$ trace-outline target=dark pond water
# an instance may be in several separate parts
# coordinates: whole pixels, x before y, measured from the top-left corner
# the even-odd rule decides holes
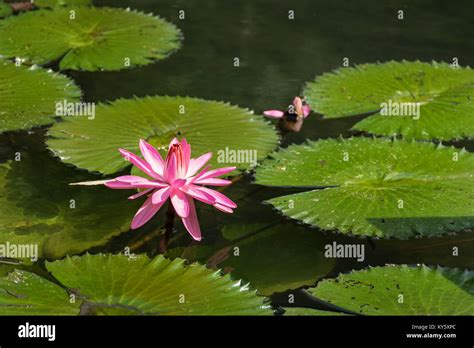
[[[86,100],[95,102],[148,95],[184,95],[226,101],[261,112],[268,108],[284,108],[293,97],[301,92],[305,83],[319,74],[341,66],[344,57],[349,58],[351,64],[392,60],[452,61],[455,56],[461,65],[474,65],[473,1],[333,1],[295,0],[291,1],[237,0],[104,0],[94,2],[98,6],[130,7],[157,14],[174,23],[182,30],[184,37],[183,47],[167,59],[145,67],[119,72],[69,73],[83,90]],[[264,188],[252,183],[252,178],[246,177],[236,183],[225,192],[240,205],[235,214],[230,216],[202,206],[199,212],[204,238],[200,244],[192,242],[180,225],[169,246],[168,254],[208,263],[232,272],[235,276],[249,281],[266,295],[292,288],[313,284],[320,278],[363,267],[388,263],[422,263],[474,269],[474,239],[469,231],[441,238],[398,240],[369,240],[325,232],[289,221],[261,201],[290,191]],[[307,140],[351,135],[350,128],[358,119],[348,118],[325,120],[313,114],[305,123],[302,132],[284,135],[282,146]],[[21,133],[0,136],[0,159],[7,160],[18,149],[46,157],[43,143],[45,128],[31,134]],[[91,251],[122,251],[125,246],[130,246],[134,252],[156,252],[160,236],[150,227],[137,232],[127,232],[105,246]],[[333,241],[365,244],[367,258],[362,262],[351,260],[328,261],[322,254],[324,245]],[[296,304],[319,306],[299,293]],[[296,21],[289,21],[286,16],[289,9],[295,10]],[[460,247],[460,256],[452,258],[452,246]],[[404,10],[405,20],[399,21],[395,13],[400,9]],[[287,297],[274,295],[273,300],[278,304]],[[178,20],[178,12],[185,9],[185,20]],[[233,67],[234,56],[240,58],[240,67]],[[233,256],[234,246],[239,246],[240,257]],[[83,173],[73,175],[86,180],[90,177]],[[44,165],[59,165],[54,161],[44,160]],[[472,143],[454,143],[473,149]],[[161,214],[154,221],[164,221]]]

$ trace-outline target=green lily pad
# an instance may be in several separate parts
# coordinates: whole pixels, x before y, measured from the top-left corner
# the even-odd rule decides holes
[[[231,244],[228,249],[228,255],[226,259],[216,265],[221,268],[229,270],[234,278],[243,279],[250,282],[258,291],[262,295],[270,295],[276,292],[281,292],[291,289],[296,289],[306,285],[314,285],[316,281],[329,273],[335,265],[334,259],[326,258],[324,254],[325,241],[321,236],[299,226],[294,226],[284,223],[257,233],[253,236]],[[256,229],[247,229],[245,225],[239,225],[232,229],[250,232]],[[229,226],[225,233],[230,234]]]
[[[3,261],[0,257],[0,277],[2,277],[6,275],[15,269],[15,266],[11,264],[3,263]]]
[[[285,308],[284,316],[345,316],[346,314],[338,312],[327,311],[314,309],[310,308],[294,307],[290,308]]]
[[[92,0],[34,0],[33,2],[35,6],[40,7],[54,8],[58,7],[69,6],[87,6],[92,5]]]
[[[6,17],[12,14],[13,13],[13,9],[12,8],[9,4],[5,3],[2,1],[0,1],[0,18]]]
[[[21,314],[35,315],[46,314],[79,314],[79,306],[82,314],[115,315],[128,315],[132,314],[149,315],[266,315],[271,314],[270,306],[262,304],[264,300],[239,281],[234,281],[230,278],[196,263],[187,266],[184,259],[170,260],[160,256],[153,259],[140,255],[133,259],[120,255],[87,255],[80,257],[68,257],[63,260],[46,263],[47,268],[65,289],[32,273],[18,271],[0,280],[0,306],[2,314],[16,315]],[[71,302],[70,293],[75,293],[75,301]]]
[[[336,279],[327,279],[320,282],[315,288],[309,289],[310,293],[316,297],[351,311],[367,315],[474,315],[474,272],[464,271],[459,269],[437,268],[431,268],[426,266],[412,267],[403,265],[399,266],[392,266],[376,267],[360,271],[354,271],[348,274],[342,274]]]
[[[391,61],[383,64],[365,64],[350,68],[343,68],[321,75],[307,85],[304,93],[313,109],[329,118],[344,117],[374,112],[375,113],[356,124],[353,128],[374,134],[388,136],[401,135],[407,139],[435,139],[448,140],[474,137],[474,71],[469,68],[454,67],[446,63],[398,62]],[[381,111],[384,102],[390,110],[389,115]],[[419,103],[419,113],[417,118],[417,104],[406,104],[400,109],[401,103]]]
[[[56,109],[55,105],[59,101],[68,100],[66,101],[75,102],[80,98],[81,92],[68,77],[42,69],[35,67],[16,66],[11,62],[0,60],[0,132],[22,129],[28,129],[37,126],[53,123]]]
[[[92,120],[80,117],[66,119],[50,129],[48,145],[63,161],[91,171],[97,171],[107,174],[121,170],[129,165],[117,151],[121,147],[138,154],[139,138],[145,139],[164,152],[173,137],[186,138],[191,145],[194,157],[212,151],[214,156],[209,163],[215,167],[236,166],[240,169],[248,169],[254,164],[252,160],[261,160],[276,147],[278,137],[271,125],[259,116],[255,116],[247,110],[221,102],[185,97],[171,97],[158,96],[129,100],[121,99],[109,104],[100,104],[96,109],[96,117]],[[239,158],[237,150],[242,154]],[[232,154],[237,155],[233,159]]]
[[[393,141],[386,139],[352,138],[336,140],[323,140],[302,145],[294,145],[275,153],[257,169],[256,180],[258,184],[273,186],[289,186],[304,188],[310,190],[272,199],[267,201],[285,215],[325,230],[336,230],[357,235],[406,238],[417,235],[430,236],[457,231],[474,226],[473,206],[474,184],[474,157],[471,153],[452,147],[435,146],[430,143]]]
[[[60,286],[36,274],[25,271],[15,270],[4,277],[0,278],[0,315],[75,315],[79,313],[80,307],[80,301],[71,303],[68,293]]]
[[[156,60],[165,58],[173,51],[180,47],[180,31],[172,24],[160,18],[133,11],[111,8],[82,7],[72,8],[62,8],[51,11],[30,11],[21,15],[8,18],[0,22],[0,54],[9,57],[20,57],[31,63],[44,64],[59,60],[59,69],[86,70],[90,71],[101,70],[117,70],[149,64]]]
[[[104,187],[93,187],[69,186],[69,183],[84,180],[83,176],[43,153],[36,153],[31,155],[22,154],[21,162],[11,161],[0,165],[0,245],[5,243],[37,246],[38,257],[59,258],[67,254],[79,253],[91,247],[105,244],[111,237],[129,230],[130,222],[141,202],[126,200],[130,193],[120,190],[111,190]]]

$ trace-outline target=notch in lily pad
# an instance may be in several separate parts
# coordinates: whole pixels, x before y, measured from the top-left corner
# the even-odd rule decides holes
[[[0,53],[7,57],[21,57],[28,63],[41,65],[53,63],[59,61],[59,69],[64,70],[84,70],[88,71],[105,70],[120,70],[149,64],[157,60],[164,59],[180,47],[181,33],[177,27],[161,18],[139,12],[113,8],[98,8],[81,6],[48,10],[32,11],[12,17],[0,22]]]

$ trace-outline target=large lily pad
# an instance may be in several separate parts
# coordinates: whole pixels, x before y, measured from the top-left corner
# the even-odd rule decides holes
[[[439,146],[428,143],[393,141],[385,139],[352,138],[336,140],[323,140],[302,145],[294,145],[273,154],[257,171],[256,182],[263,185],[276,186],[289,186],[315,189],[272,199],[268,201],[287,216],[326,230],[338,230],[343,233],[372,236],[405,238],[418,235],[433,236],[474,226],[473,206],[474,184],[474,156],[464,150]]]
[[[85,177],[42,153],[35,153],[30,156],[22,153],[22,160],[0,164],[0,243],[38,245],[38,257],[58,258],[68,254],[79,253],[91,247],[105,244],[111,237],[128,230],[130,222],[140,202],[126,200],[129,193],[119,190],[110,190],[104,187],[89,187],[69,186],[69,182],[82,181]]]
[[[284,316],[345,316],[346,314],[338,312],[327,311],[309,308],[297,307],[293,307],[289,308],[285,308]]]
[[[342,274],[336,279],[329,279],[321,281],[316,287],[309,290],[314,296],[321,299],[354,312],[369,315],[474,315],[474,272],[464,271],[459,269],[437,268],[431,268],[426,266],[412,267],[403,265],[399,266],[392,266],[376,267],[365,270],[352,272],[348,274]]]
[[[97,107],[95,119],[79,118],[69,118],[50,129],[48,146],[64,161],[85,169],[105,173],[113,173],[129,165],[118,152],[118,148],[123,148],[139,154],[139,138],[146,139],[161,150],[167,149],[170,141],[173,137],[185,137],[192,146],[194,156],[212,151],[214,155],[210,162],[214,166],[236,166],[241,169],[247,169],[253,165],[247,159],[263,159],[276,145],[278,137],[273,128],[261,118],[244,109],[224,103],[193,98],[157,96],[130,100],[120,99],[110,104],[102,104]],[[241,151],[244,156],[231,158],[232,151]],[[220,150],[223,156],[219,160]]]
[[[180,46],[180,32],[175,26],[160,18],[133,11],[127,11],[120,9],[86,7],[82,6],[75,8],[62,8],[51,11],[33,11],[9,18],[0,22],[0,54],[9,57],[21,57],[31,63],[44,64],[60,60],[59,67],[63,69],[84,70],[116,70],[148,64],[156,60],[165,58]]]
[[[85,6],[92,5],[92,0],[34,0],[34,5],[38,7],[44,7],[53,8],[65,6]]]
[[[25,271],[15,270],[4,277],[0,278],[0,315],[74,315],[79,313],[80,309],[80,301],[71,303],[68,293],[60,286],[36,274]]]
[[[462,68],[443,63],[401,62],[392,61],[382,64],[365,64],[350,68],[342,68],[318,77],[306,87],[305,93],[313,109],[329,118],[343,117],[374,112],[375,114],[364,119],[355,125],[355,129],[386,136],[401,135],[408,139],[440,139],[444,140],[474,137],[474,71],[469,68]],[[419,118],[414,114],[405,116],[383,115],[381,104],[390,102],[394,105],[400,103],[420,103]],[[397,113],[392,109],[392,115]]]
[[[0,278],[0,313],[12,315],[25,314],[29,315],[54,314],[72,315],[79,314],[79,307],[82,314],[115,315],[259,315],[272,314],[268,306],[263,304],[263,298],[259,297],[245,285],[238,281],[231,280],[229,276],[221,276],[219,272],[197,264],[186,265],[183,259],[170,260],[160,256],[153,259],[140,255],[132,260],[122,255],[87,255],[80,257],[69,257],[63,260],[47,263],[47,268],[64,288],[34,274],[23,271],[17,271],[4,278]],[[76,299],[75,303],[70,303],[70,293],[75,293]]]
[[[4,263],[4,259],[0,258],[0,277],[2,277],[6,275],[10,272],[14,270],[14,265],[8,263]]]
[[[56,109],[56,102],[65,100],[73,102],[79,99],[81,92],[68,77],[36,67],[29,68],[24,66],[15,66],[15,64],[0,59],[0,132],[22,129],[26,129],[42,125],[53,123]]]

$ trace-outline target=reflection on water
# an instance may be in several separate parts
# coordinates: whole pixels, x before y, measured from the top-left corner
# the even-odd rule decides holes
[[[266,109],[285,109],[291,98],[301,92],[305,83],[318,75],[341,66],[345,56],[353,64],[392,60],[452,61],[453,57],[457,57],[461,65],[474,65],[474,47],[472,17],[473,4],[471,0],[459,1],[455,5],[442,1],[379,1],[373,0],[364,2],[333,0],[239,0],[230,2],[215,0],[98,0],[95,4],[136,8],[157,14],[176,24],[184,34],[183,46],[168,59],[142,68],[119,72],[85,73],[76,72],[72,74],[84,91],[87,99],[96,101],[157,94],[184,95],[229,101],[260,113]],[[312,115],[299,134],[289,134],[284,143],[300,142],[307,138],[314,139],[346,135],[357,119],[322,120]],[[289,9],[295,10],[295,21],[288,20]],[[178,10],[185,10],[185,20],[178,20]],[[397,20],[397,13],[400,9],[404,11],[404,20]],[[240,67],[234,67],[234,57],[239,57]]]

